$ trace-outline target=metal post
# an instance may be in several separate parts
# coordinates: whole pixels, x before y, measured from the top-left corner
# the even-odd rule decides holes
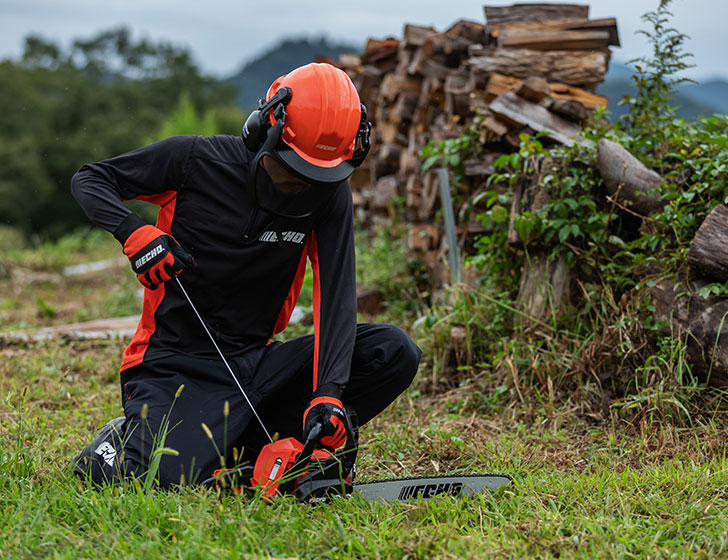
[[[462,283],[462,272],[460,264],[459,250],[457,240],[454,214],[453,210],[448,171],[445,167],[437,170],[439,181],[439,188],[448,246],[448,259],[451,271],[451,283]]]

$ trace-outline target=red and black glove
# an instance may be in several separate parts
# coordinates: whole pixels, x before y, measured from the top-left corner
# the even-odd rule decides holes
[[[307,441],[309,434],[316,424],[322,424],[322,437],[320,441],[321,445],[335,449],[340,447],[346,442],[346,430],[345,423],[346,413],[341,401],[333,397],[322,396],[314,398],[304,413],[303,422],[303,442]]]
[[[138,280],[147,288],[155,289],[164,282],[168,281],[181,272],[188,266],[194,266],[195,262],[192,256],[179,245],[172,236],[151,225],[143,225],[132,232],[125,241],[123,249],[124,254],[129,258],[133,270],[137,275]]]

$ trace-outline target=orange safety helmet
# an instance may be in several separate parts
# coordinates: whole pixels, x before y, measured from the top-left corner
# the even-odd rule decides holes
[[[310,63],[276,79],[268,90],[265,101],[259,101],[259,109],[253,112],[245,123],[242,136],[247,147],[259,155],[263,152],[273,157],[294,175],[310,183],[338,184],[346,180],[363,161],[369,151],[371,123],[367,122],[366,108],[361,102],[357,91],[348,74],[327,63]]]

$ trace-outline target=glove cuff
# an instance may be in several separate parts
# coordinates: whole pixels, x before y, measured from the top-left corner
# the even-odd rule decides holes
[[[328,382],[330,383],[325,383],[317,387],[316,391],[314,393],[313,398],[316,398],[326,396],[335,398],[340,400],[343,392],[343,388],[337,384]]]
[[[147,224],[139,216],[132,212],[125,218],[113,232],[114,237],[123,245],[125,244],[129,236],[135,231]]]
[[[309,408],[323,403],[331,404],[340,407],[338,408],[343,408],[343,402],[337,398],[329,396],[322,396],[313,398],[310,403]]]

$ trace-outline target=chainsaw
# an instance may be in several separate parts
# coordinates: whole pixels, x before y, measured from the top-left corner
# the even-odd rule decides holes
[[[234,469],[219,469],[209,478],[202,482],[203,486],[231,490],[238,495],[246,489],[259,491],[265,500],[270,501],[276,495],[293,495],[303,503],[326,502],[333,496],[345,496],[358,495],[369,501],[405,501],[418,498],[427,499],[443,495],[456,497],[477,494],[510,484],[513,480],[506,474],[448,475],[402,478],[363,482],[353,482],[356,472],[355,463],[358,447],[358,430],[355,411],[346,406],[345,422],[346,442],[343,447],[335,451],[317,447],[321,436],[322,424],[315,425],[305,444],[291,437],[270,443],[263,447],[254,466],[245,466]]]
[[[179,280],[175,277],[177,283],[270,442],[262,448],[254,464],[231,469],[217,469],[211,477],[201,482],[202,486],[229,489],[238,495],[248,488],[260,491],[264,499],[270,500],[277,495],[294,495],[300,502],[307,503],[327,501],[333,496],[359,495],[368,500],[403,501],[419,498],[428,499],[441,495],[464,496],[477,494],[493,490],[512,483],[511,477],[504,474],[481,474],[445,475],[387,479],[375,481],[353,482],[356,474],[355,462],[358,450],[358,423],[353,408],[345,407],[346,444],[336,451],[319,446],[322,435],[323,424],[315,424],[304,443],[292,437],[274,441],[235,375],[199,313]]]

